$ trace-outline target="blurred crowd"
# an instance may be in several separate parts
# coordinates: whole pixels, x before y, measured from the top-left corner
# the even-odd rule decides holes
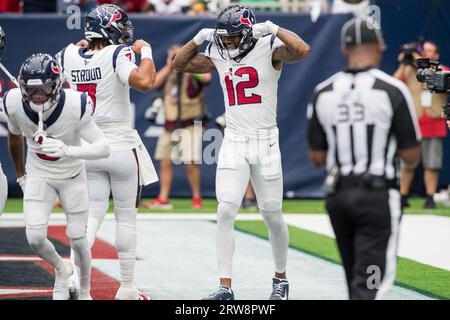
[[[255,10],[286,12],[309,12],[314,21],[322,12],[343,13],[352,12],[358,15],[365,14],[368,6],[370,5],[370,0],[0,0],[0,13],[64,13],[70,5],[76,5],[80,7],[83,12],[87,12],[96,5],[109,3],[121,6],[126,12],[131,13],[160,14],[179,14],[198,15],[210,13],[215,13],[227,6],[234,3],[240,3]]]

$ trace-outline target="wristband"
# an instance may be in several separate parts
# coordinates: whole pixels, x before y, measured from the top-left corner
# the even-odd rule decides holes
[[[193,74],[194,79],[198,80],[199,81],[203,80],[202,79],[202,74]]]
[[[152,50],[150,46],[145,46],[141,48],[141,59],[143,59],[147,58],[153,60],[152,54]]]

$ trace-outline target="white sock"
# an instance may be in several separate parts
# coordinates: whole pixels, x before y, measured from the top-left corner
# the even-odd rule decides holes
[[[80,289],[84,292],[90,292],[91,264],[91,252],[86,237],[75,239],[71,239],[71,245],[74,253],[74,257],[75,265],[79,267],[80,272],[79,276],[80,284]]]
[[[26,235],[28,242],[32,249],[39,257],[48,262],[56,269],[59,271],[63,265],[63,260],[56,250],[54,246],[47,238],[47,230],[43,228],[37,229],[30,229],[26,228]]]
[[[287,260],[287,256],[289,240],[288,229],[287,225],[280,210],[272,211],[261,210],[260,211],[268,228],[269,234],[269,239],[272,249],[272,255],[274,260],[275,268],[275,272],[280,273],[284,273],[286,270]]]
[[[235,248],[235,238],[234,223],[239,207],[233,204],[224,202],[226,203],[219,203],[217,215],[217,224],[216,245],[218,264],[220,278],[231,278],[232,272],[232,264]]]
[[[134,280],[136,257],[137,236],[136,231],[136,220],[137,208],[131,208],[127,209],[119,208],[115,208],[115,214],[117,223],[116,232],[116,248],[118,253],[121,277],[121,286],[127,288],[134,288]]]

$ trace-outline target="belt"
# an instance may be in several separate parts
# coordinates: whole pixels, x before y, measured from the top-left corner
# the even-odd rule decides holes
[[[383,176],[379,176],[368,174],[362,175],[352,175],[344,176],[340,175],[338,179],[336,189],[340,190],[344,189],[357,188],[363,188],[372,190],[393,189],[398,189],[398,182],[394,179],[387,179]]]

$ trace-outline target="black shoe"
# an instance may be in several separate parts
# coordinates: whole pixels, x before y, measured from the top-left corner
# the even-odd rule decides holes
[[[401,199],[401,206],[402,210],[404,208],[409,208],[410,206],[410,204],[408,200],[408,196],[403,196],[402,194]]]
[[[208,295],[209,296],[201,300],[234,300],[234,294],[231,288],[228,287],[223,285],[220,285],[218,290]]]
[[[423,207],[425,209],[435,209],[436,207],[436,205],[434,201],[433,196],[427,196],[426,202],[425,203]]]
[[[275,278],[273,278],[273,290],[269,300],[288,300],[289,290],[289,284],[287,280],[283,280]]]

